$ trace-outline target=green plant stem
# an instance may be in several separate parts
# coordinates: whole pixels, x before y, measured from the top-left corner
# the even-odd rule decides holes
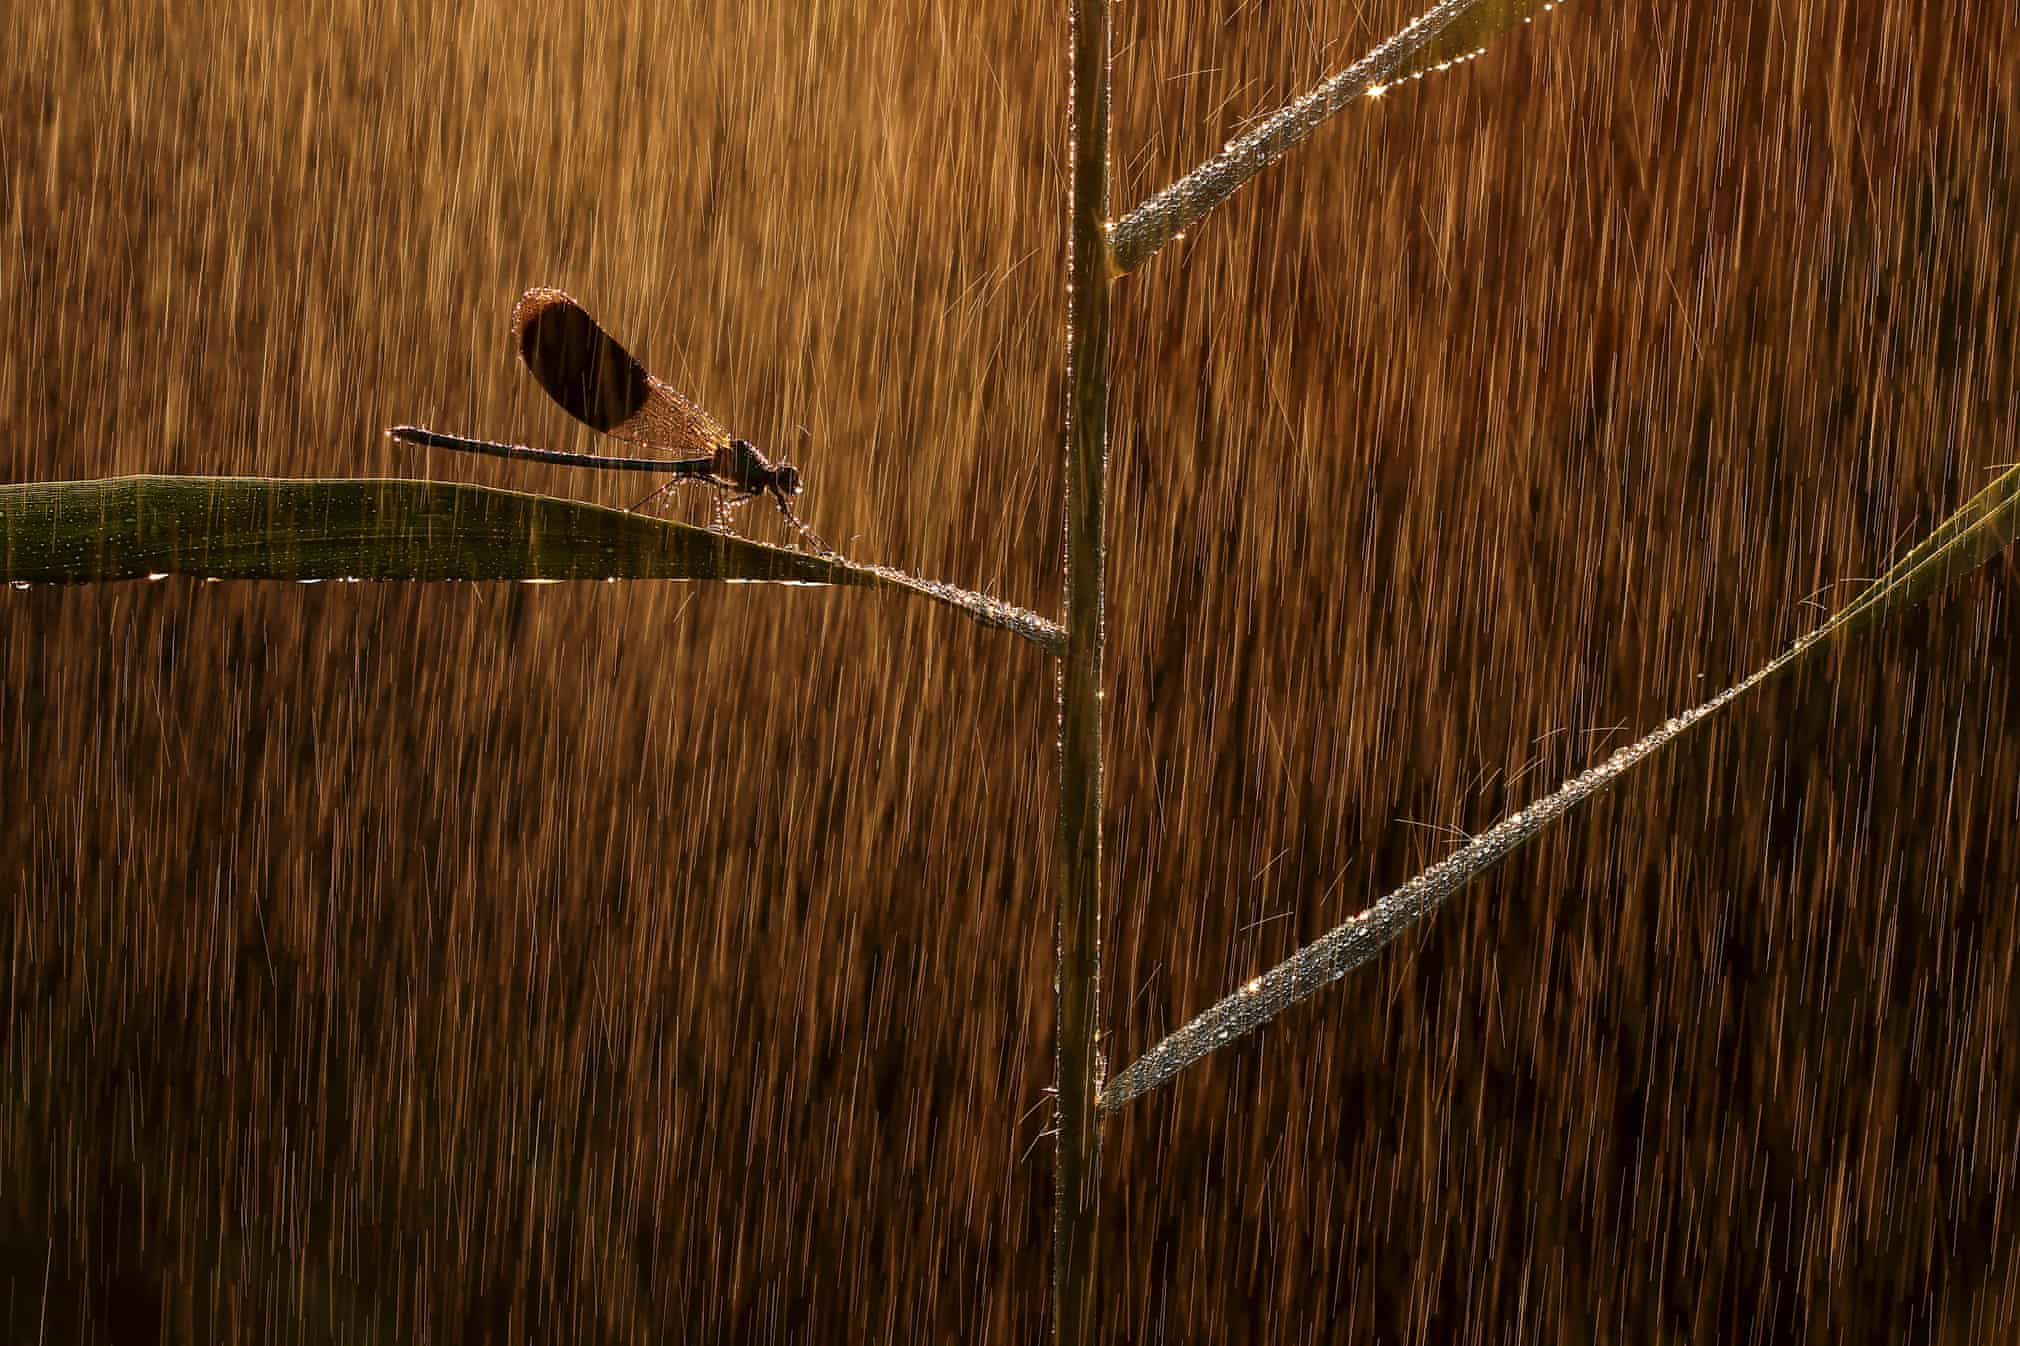
[[[1062,1346],[1077,1346],[1092,1339],[1099,1204],[1099,1013],[1106,429],[1112,264],[1107,240],[1110,28],[1107,0],[1071,0],[1071,56],[1068,308],[1064,434],[1063,621],[1068,637],[1059,670],[1060,764],[1058,848],[1061,885],[1057,938],[1056,1156],[1054,1230],[1054,1338]]]

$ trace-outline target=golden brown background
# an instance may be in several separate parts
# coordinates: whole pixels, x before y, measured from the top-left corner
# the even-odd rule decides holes
[[[0,1323],[10,1341],[1034,1341],[1049,1331],[1053,682],[1032,650],[933,607],[850,592],[677,586],[214,586],[174,582],[0,594]],[[1579,3],[1454,72],[1359,106],[1120,290],[1113,439],[1107,1007],[1112,1065],[1529,797],[1758,664],[2015,457],[2017,19],[2010,3]],[[183,1],[7,6],[0,125],[0,478],[156,472],[448,476],[627,502],[639,483],[414,453],[381,440],[393,421],[588,448],[512,363],[504,321],[521,288],[564,286],[659,371],[808,472],[810,521],[847,551],[1056,611],[1064,6],[657,4],[288,7]],[[2020,1324],[2019,680],[2010,556],[1867,643],[1756,701],[1504,867],[1371,967],[1130,1109],[1107,1133],[1102,1317],[1115,1341],[2009,1340]],[[1116,204],[1131,202],[1407,20],[1409,5],[1156,1],[1117,9]]]

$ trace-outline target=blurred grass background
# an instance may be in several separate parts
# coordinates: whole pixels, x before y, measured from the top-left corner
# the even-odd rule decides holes
[[[1045,660],[937,609],[843,592],[677,587],[302,587],[163,583],[0,598],[0,1321],[14,1340],[1030,1341],[1048,1329],[1052,682]],[[1476,828],[1761,662],[2014,457],[2016,15],[2008,4],[1709,3],[1565,6],[1469,65],[1354,110],[1119,291],[1113,442],[1107,1002],[1111,1065],[1413,873]],[[1056,604],[1064,16],[1053,7],[588,4],[280,7],[174,3],[10,7],[0,28],[0,272],[14,329],[0,358],[0,474],[12,481],[149,472],[450,476],[627,502],[634,483],[412,454],[379,438],[393,422],[587,448],[514,366],[504,323],[523,287],[566,287],[660,373],[809,474],[808,520],[845,550],[1052,610]],[[1996,1340],[2018,1327],[2020,716],[2009,557],[1855,652],[1769,696],[1503,868],[1379,963],[1130,1110],[1107,1133],[1103,1321],[1116,1341]],[[1408,5],[1167,3],[1117,10],[1116,205],[1126,206],[1408,20]]]

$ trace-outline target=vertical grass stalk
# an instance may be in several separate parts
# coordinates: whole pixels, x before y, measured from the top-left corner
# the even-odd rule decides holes
[[[1099,1012],[1106,452],[1111,268],[1107,234],[1110,25],[1107,0],[1070,0],[1071,61],[1068,304],[1064,430],[1063,611],[1067,647],[1059,665],[1060,767],[1058,846],[1060,897],[1057,936],[1057,1011],[1054,1278],[1055,1341],[1061,1346],[1078,1346],[1092,1339],[1099,1201]]]

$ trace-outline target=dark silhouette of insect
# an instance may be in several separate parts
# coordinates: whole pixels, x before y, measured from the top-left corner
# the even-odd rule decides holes
[[[555,289],[535,288],[521,296],[512,314],[511,333],[519,357],[546,393],[571,416],[611,439],[683,457],[625,457],[557,451],[450,435],[415,426],[393,426],[387,433],[394,439],[419,446],[605,470],[667,474],[670,480],[632,507],[635,511],[655,504],[684,482],[700,482],[713,488],[716,523],[728,528],[726,497],[736,504],[769,494],[799,539],[824,553],[829,550],[794,513],[791,502],[802,491],[799,471],[789,463],[770,460],[748,440],[733,437],[707,411],[651,374],[568,295]]]

